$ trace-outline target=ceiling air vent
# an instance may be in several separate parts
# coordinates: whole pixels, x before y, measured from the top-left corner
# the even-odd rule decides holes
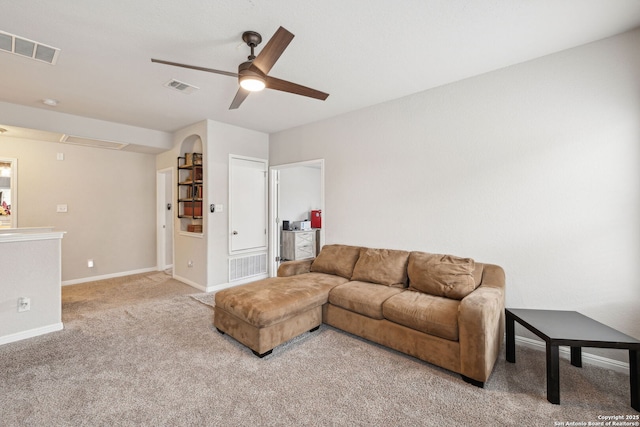
[[[1,31],[0,32],[0,51],[4,51],[10,53],[26,57],[53,65],[56,63],[60,50],[34,41],[23,38]]]
[[[64,143],[89,147],[109,149],[116,150],[120,150],[130,144],[126,143],[123,143],[82,137],[69,135],[64,134],[60,140],[61,143]]]
[[[171,88],[186,94],[189,94],[200,88],[186,83],[173,79],[164,84],[164,86]]]

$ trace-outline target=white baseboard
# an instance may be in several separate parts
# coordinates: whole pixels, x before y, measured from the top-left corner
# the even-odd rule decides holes
[[[206,286],[204,286],[190,280],[175,274],[174,273],[173,278],[188,285],[204,292],[207,292]]]
[[[208,293],[221,290],[232,287],[252,282],[263,279],[268,278],[268,275],[264,275],[254,276],[246,279],[214,285],[204,286],[177,275],[174,275],[173,278],[202,291]]]
[[[157,267],[148,268],[130,271],[121,272],[103,275],[98,276],[94,276],[77,279],[62,281],[61,285],[64,286],[96,281],[126,276],[157,271]]]
[[[624,362],[588,353],[582,351],[582,361],[585,363],[627,374],[629,374],[629,364]],[[520,336],[516,336],[515,339],[516,343],[529,348],[537,350],[546,351],[546,346],[545,342]],[[570,360],[570,352],[569,347],[561,346],[559,350],[560,357]]]
[[[206,292],[210,292],[219,291],[228,288],[233,287],[252,282],[264,279],[270,277],[266,274],[255,276],[243,279],[216,285],[211,285],[206,287]]]
[[[6,344],[42,335],[53,332],[63,330],[63,322],[57,323],[16,333],[7,335],[0,337],[0,345]]]
[[[234,283],[230,283],[226,283],[209,286],[207,287],[206,292],[215,292],[228,288],[233,287],[239,284],[239,283],[232,282]]]

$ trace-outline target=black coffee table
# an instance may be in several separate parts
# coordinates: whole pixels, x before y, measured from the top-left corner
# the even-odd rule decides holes
[[[514,330],[516,321],[545,341],[546,347],[547,400],[554,404],[560,404],[559,375],[559,345],[571,346],[571,364],[578,367],[582,367],[582,347],[591,347],[629,349],[631,407],[640,412],[640,373],[638,369],[640,365],[640,341],[579,313],[574,311],[563,311],[507,308],[505,312],[506,316],[506,360],[515,364],[515,335]]]

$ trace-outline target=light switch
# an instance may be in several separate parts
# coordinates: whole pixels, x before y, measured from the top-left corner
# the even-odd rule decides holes
[[[217,212],[219,213],[224,211],[224,205],[220,204],[215,204],[215,212]]]
[[[64,153],[57,153],[57,160],[64,160]]]
[[[67,213],[68,211],[68,209],[67,204],[59,204],[58,206],[57,204],[57,208],[56,212],[61,213]]]

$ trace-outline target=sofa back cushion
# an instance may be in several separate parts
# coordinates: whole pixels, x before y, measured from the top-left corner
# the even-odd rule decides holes
[[[473,259],[467,258],[462,258],[450,255],[430,254],[422,252],[412,252],[409,258],[408,267],[409,289],[437,296],[460,300],[473,291],[479,285],[474,278],[475,263]]]
[[[360,252],[360,256],[355,266],[351,280],[368,282],[401,288],[407,286],[407,265],[410,253],[411,252],[398,250],[361,248]]]
[[[347,279],[351,279],[352,274],[360,253],[360,247],[344,245],[334,244],[332,245],[325,245],[320,252],[311,265],[310,271],[314,272],[337,275]]]

